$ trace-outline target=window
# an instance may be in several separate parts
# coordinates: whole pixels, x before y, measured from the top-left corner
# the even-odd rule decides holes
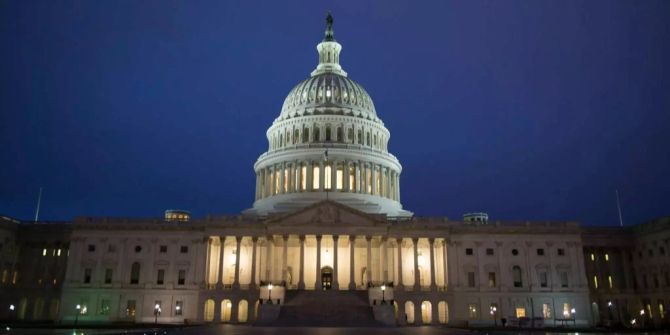
[[[115,253],[116,251],[116,245],[110,244],[109,243],[107,250],[108,253]]]
[[[512,255],[517,256],[519,252],[518,251],[517,249],[512,249]]]
[[[94,246],[96,245],[90,244],[88,246],[88,252],[95,252],[96,247]]]
[[[609,256],[608,253],[605,253],[604,257],[606,262],[610,261],[609,260]]]
[[[134,300],[128,300],[127,303],[126,312],[126,316],[131,317],[135,317],[136,313],[136,301]]]
[[[568,286],[568,273],[564,271],[560,273],[561,283],[561,287],[563,288],[567,288]]]
[[[318,166],[313,166],[313,185],[312,189],[314,190],[318,190],[320,186],[319,182],[320,180],[320,167]]]
[[[546,319],[550,319],[552,318],[551,309],[551,305],[546,303],[543,303],[542,306],[542,310],[543,318]]]
[[[178,285],[183,285],[185,284],[186,270],[179,270],[178,275]]]
[[[137,284],[139,283],[140,271],[140,265],[138,262],[134,262],[131,267],[131,271],[130,284]]]
[[[136,253],[140,253],[142,251],[142,247],[139,245],[135,246],[135,249],[134,249]]]
[[[56,253],[59,258],[61,255],[62,249],[58,248]]]
[[[183,301],[176,301],[175,306],[175,315],[177,316],[181,316],[183,313]]]
[[[468,317],[471,319],[475,319],[478,317],[476,304],[469,304],[468,307]]]
[[[159,249],[159,252],[162,253],[167,253],[167,245],[161,245]]]
[[[163,285],[164,284],[165,270],[163,269],[159,269],[157,273],[157,279],[156,283],[159,285]]]
[[[521,268],[518,266],[514,266],[512,269],[513,279],[513,283],[514,287],[521,287],[523,286],[522,279],[522,275]]]
[[[180,253],[186,254],[187,252],[188,254],[188,246],[181,246],[180,249]]]
[[[473,272],[469,272],[467,273],[468,283],[468,287],[472,287],[471,288],[475,287],[475,273]]]
[[[494,255],[494,249],[490,248],[487,248],[486,251],[486,255]]]
[[[565,254],[565,250],[562,248],[558,248],[557,251],[557,255],[560,256],[564,256]]]
[[[613,280],[611,275],[608,275],[608,285],[611,290],[613,287]]]
[[[659,275],[655,274],[653,276],[654,287],[657,289],[658,289],[660,285],[659,286],[659,281],[658,276]]]
[[[665,255],[665,251],[664,247],[660,246],[662,247],[659,247],[659,254],[664,255]]]
[[[88,300],[86,299],[82,299],[79,305],[80,309],[79,310],[79,314],[82,315],[87,315],[88,313],[88,307],[87,309]]]
[[[491,288],[495,288],[496,286],[496,273],[494,272],[489,272],[488,275],[488,286]]]
[[[595,289],[598,289],[598,279],[597,275],[594,275],[593,278],[593,284]]]
[[[83,281],[85,284],[89,284],[91,281],[91,279],[92,269],[88,268],[85,268],[84,273],[84,277]]]
[[[46,256],[48,252],[48,251],[45,247],[42,252],[42,256]]]
[[[563,306],[563,316],[566,318],[568,318],[572,316],[572,310],[569,303],[564,303]]]
[[[540,287],[544,288],[548,287],[548,279],[547,272],[543,272],[545,271],[541,272],[540,272],[539,276],[540,282]]]
[[[326,165],[324,168],[324,188],[328,190],[330,190],[332,185],[331,184],[332,179],[331,175],[332,173],[332,169],[330,165]]]
[[[473,249],[471,248],[466,248],[465,251],[466,255],[473,255]]]
[[[101,299],[100,301],[99,314],[102,315],[109,315],[111,310],[111,304],[109,299]]]
[[[522,318],[526,316],[526,312],[525,307],[516,307],[515,310],[517,319],[518,318]]]
[[[658,300],[658,305],[659,315],[661,319],[664,319],[665,317],[665,310],[664,301],[662,300]]]
[[[537,255],[540,256],[544,256],[544,249],[540,248],[539,247],[536,251]]]
[[[595,254],[593,253],[591,253],[590,256],[591,261],[595,261],[596,259]]]
[[[643,285],[644,289],[648,289],[648,283],[646,274],[642,276]]]
[[[105,276],[104,283],[107,284],[111,284],[112,282],[113,269],[109,268],[106,268],[108,269],[105,269]]]

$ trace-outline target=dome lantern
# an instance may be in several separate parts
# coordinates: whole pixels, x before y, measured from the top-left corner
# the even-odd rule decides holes
[[[311,74],[312,77],[325,73],[334,73],[346,77],[347,73],[344,71],[339,63],[339,57],[342,47],[334,38],[333,25],[333,18],[329,12],[326,19],[326,27],[325,36],[322,42],[317,45],[317,50],[319,53],[319,63],[316,69]]]

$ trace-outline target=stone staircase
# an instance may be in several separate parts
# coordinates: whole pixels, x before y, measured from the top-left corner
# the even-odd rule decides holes
[[[278,320],[272,325],[281,326],[325,326],[352,327],[381,326],[375,319],[372,308],[368,303],[368,291],[345,291],[327,290],[325,291],[286,291],[285,304],[281,306]]]

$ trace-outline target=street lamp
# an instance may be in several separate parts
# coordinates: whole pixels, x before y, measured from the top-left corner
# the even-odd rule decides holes
[[[272,304],[271,293],[273,288],[273,284],[269,284],[268,287],[268,304]]]
[[[571,311],[571,315],[573,319],[573,323],[576,328],[576,318],[575,313],[576,315],[576,310],[573,306],[573,308],[571,308],[570,313]]]
[[[161,312],[161,308],[159,304],[155,304],[154,309],[155,320],[155,324],[157,324],[157,319]]]
[[[386,286],[385,284],[381,286],[382,298],[382,302],[380,303],[385,304],[386,304],[385,299],[385,294]]]
[[[79,304],[78,304],[75,306],[76,312],[74,326],[74,327],[76,331],[78,321],[78,317],[80,313],[81,309],[81,305]]]
[[[497,307],[495,306],[491,306],[490,309],[490,313],[491,315],[494,319],[494,326],[497,327]]]
[[[645,312],[644,308],[641,308],[639,313],[641,321],[641,327],[644,328],[645,326]]]

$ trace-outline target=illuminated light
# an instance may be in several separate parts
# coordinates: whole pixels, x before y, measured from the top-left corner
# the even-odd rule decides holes
[[[640,315],[643,316],[645,313],[644,309],[641,309],[640,311]]]
[[[47,250],[48,249],[44,248],[42,254],[44,256],[48,255],[47,254]]]
[[[329,99],[331,96],[331,91],[330,90],[326,90],[326,95]]]
[[[605,257],[605,261],[609,261],[609,256],[606,252]]]
[[[229,308],[231,308],[232,305],[229,301],[226,306]]]
[[[61,249],[58,249],[57,252],[57,256],[61,256]]]
[[[610,301],[608,301],[607,305],[608,307],[612,307],[612,302]]]
[[[576,313],[576,309],[574,308],[573,308],[570,310],[571,314],[575,314]]]
[[[15,305],[11,304],[10,303],[9,309],[12,311],[16,310],[15,309]]]
[[[591,261],[595,261],[595,254],[593,253],[590,254]]]
[[[176,306],[176,310],[179,310],[177,311],[181,310],[181,306]]]
[[[631,321],[631,324],[634,325],[636,324],[636,320],[634,317]]]
[[[382,291],[385,291],[386,289],[386,285],[382,285],[381,288]]]

